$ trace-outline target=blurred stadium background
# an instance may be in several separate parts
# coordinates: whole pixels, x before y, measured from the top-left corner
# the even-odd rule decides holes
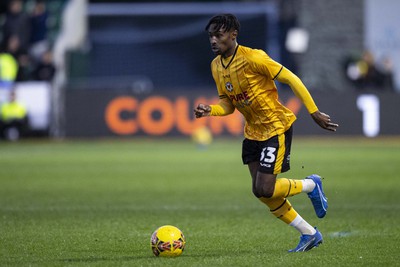
[[[400,10],[400,2],[395,0],[315,1],[308,0],[220,1],[115,1],[53,0],[44,2],[47,8],[46,27],[46,42],[52,55],[55,72],[51,79],[40,81],[29,78],[2,82],[0,92],[1,102],[5,102],[10,88],[15,88],[18,100],[28,108],[30,134],[54,138],[124,136],[169,136],[190,135],[195,129],[207,126],[215,136],[241,136],[243,122],[239,116],[194,120],[191,109],[199,101],[216,101],[216,90],[211,75],[209,65],[213,57],[204,28],[209,18],[216,13],[227,12],[236,14],[243,24],[238,43],[252,47],[264,49],[275,59],[297,73],[310,90],[321,110],[327,112],[340,124],[339,135],[365,136],[372,137],[400,134],[400,125],[396,123],[400,98],[400,18],[396,11]],[[300,135],[322,135],[327,134],[314,125],[289,89],[278,84],[282,100],[296,110],[300,122],[296,124],[296,133]],[[4,27],[7,15],[7,1],[2,1],[0,23]],[[29,0],[23,2],[24,11],[30,13],[37,1]]]

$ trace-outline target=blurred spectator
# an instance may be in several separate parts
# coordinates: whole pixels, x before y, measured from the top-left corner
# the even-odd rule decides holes
[[[4,16],[4,21],[2,29],[2,36],[0,33],[2,62],[3,66],[14,66],[10,68],[0,69],[0,82],[6,81],[9,86],[15,81],[16,82],[35,80],[44,81],[51,81],[56,71],[50,46],[51,46],[48,36],[48,21],[49,15],[46,0],[30,0],[33,5],[29,5],[31,12],[28,13],[24,11],[24,0],[12,0],[6,1],[0,0],[4,7],[7,7],[7,11]],[[17,70],[16,76],[11,74]],[[15,60],[17,66],[15,67]]]
[[[31,76],[30,74],[31,70],[31,61],[29,56],[28,55],[26,50],[21,47],[19,37],[16,35],[14,35],[9,38],[7,43],[6,52],[10,53],[17,60],[18,66],[18,70],[17,74],[16,81],[25,81],[30,80]]]
[[[26,132],[28,125],[28,121],[27,110],[23,104],[16,102],[16,94],[15,90],[10,90],[9,101],[2,104],[0,111],[0,134],[4,139],[13,141],[17,140],[23,136]]]
[[[380,76],[375,64],[375,58],[371,51],[364,51],[361,60],[357,62],[357,66],[359,67],[361,76],[360,77],[359,81],[361,84],[363,88],[370,88],[379,87],[380,85]]]
[[[8,89],[12,88],[13,85],[16,80],[18,71],[18,63],[14,56],[9,52],[8,51],[3,49],[0,53],[0,89]]]
[[[28,14],[25,13],[23,9],[23,0],[10,0],[3,27],[3,46],[6,45],[11,37],[16,35],[19,39],[21,48],[27,50],[29,46],[31,33],[31,27],[29,18]]]
[[[393,84],[393,72],[392,65],[390,59],[386,59],[380,64],[376,63],[375,58],[372,52],[365,50],[360,59],[354,58],[349,58],[345,63],[345,68],[347,77],[356,85],[357,89],[362,90],[394,90]]]
[[[55,66],[53,63],[53,57],[52,52],[49,50],[42,54],[41,59],[41,60],[34,70],[33,73],[33,78],[34,80],[43,81],[50,81],[53,79],[55,72]]]
[[[378,69],[382,77],[382,88],[386,90],[395,91],[394,78],[394,72],[393,61],[388,57],[384,57],[381,61],[378,66]]]
[[[32,27],[29,54],[34,60],[39,61],[43,53],[48,50],[49,46],[47,38],[48,25],[47,27],[48,13],[46,3],[42,0],[37,0],[33,8],[30,19]]]

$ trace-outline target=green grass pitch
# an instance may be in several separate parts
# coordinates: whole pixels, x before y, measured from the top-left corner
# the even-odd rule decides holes
[[[400,138],[367,139],[363,138],[295,138],[292,148],[291,170],[280,177],[301,178],[316,172],[324,177],[324,188],[329,200],[329,210],[325,219],[317,219],[306,193],[289,198],[296,210],[308,221],[322,232],[325,243],[309,252],[288,254],[287,250],[295,247],[300,239],[297,232],[272,216],[266,207],[252,196],[250,178],[247,168],[241,164],[241,139],[216,139],[208,149],[199,150],[189,139],[143,139],[68,141],[25,141],[17,143],[0,142],[0,266],[382,266],[398,266],[400,258],[400,206],[399,202],[400,168]],[[177,258],[156,258],[150,250],[150,236],[157,227],[170,223],[180,228],[186,236],[187,245],[183,254]]]

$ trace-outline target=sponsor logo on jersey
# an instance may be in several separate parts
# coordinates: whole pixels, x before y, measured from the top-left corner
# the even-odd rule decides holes
[[[230,95],[230,99],[233,101],[238,101],[236,102],[249,100],[249,97],[247,91],[237,94],[233,95]]]
[[[271,168],[273,166],[270,164],[260,163],[260,166],[267,167],[267,168]]]
[[[231,101],[235,101],[237,103],[234,105],[238,106],[243,107],[251,105],[250,97],[248,95],[247,91],[245,91],[239,94],[231,95],[230,96]]]

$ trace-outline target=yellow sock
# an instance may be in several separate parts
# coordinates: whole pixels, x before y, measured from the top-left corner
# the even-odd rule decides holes
[[[260,200],[270,208],[271,213],[279,219],[283,221],[288,224],[289,224],[297,217],[298,213],[294,209],[291,204],[286,198],[297,194],[301,193],[303,188],[301,180],[297,180],[284,178],[280,178],[276,180],[274,192],[272,198],[267,198],[261,197]]]
[[[289,224],[296,218],[298,214],[294,209],[289,201],[285,198],[268,198],[260,197],[262,198],[258,198],[269,207],[272,214],[273,214],[279,219],[283,221],[288,224]]]
[[[272,197],[270,198],[284,198],[298,194],[302,192],[303,185],[301,180],[297,180],[284,178],[280,178],[276,180],[274,192]]]

